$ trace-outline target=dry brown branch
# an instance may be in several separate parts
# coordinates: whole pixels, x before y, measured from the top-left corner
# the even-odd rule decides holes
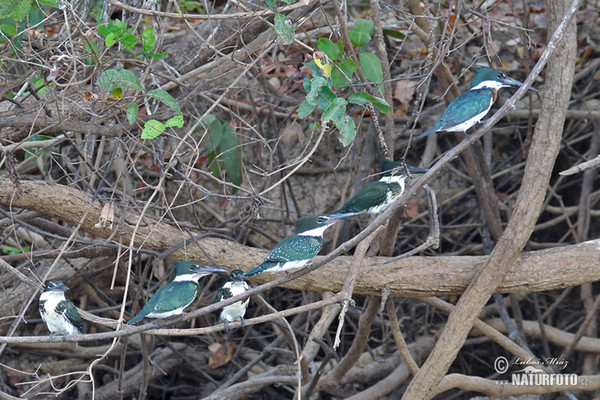
[[[388,315],[390,326],[392,330],[393,335],[398,351],[402,354],[404,361],[407,365],[411,374],[413,376],[417,373],[419,368],[409,351],[405,340],[404,339],[397,317],[393,298],[388,298],[386,302],[386,308]]]
[[[108,2],[116,6],[136,14],[142,15],[146,15],[154,17],[162,17],[176,19],[212,20],[246,19],[251,18],[269,16],[275,13],[268,9],[257,11],[226,14],[196,14],[174,13],[164,12],[133,7],[121,2],[117,0],[108,0]],[[311,0],[302,0],[297,3],[277,9],[277,13],[285,13],[300,8],[304,7],[311,3]]]
[[[193,355],[197,361],[207,363],[207,357],[196,352],[184,343],[174,343],[173,349],[165,348],[156,349],[150,356],[152,360],[152,366],[149,370],[150,380],[162,375],[177,367],[181,362],[174,352],[187,352]],[[142,379],[142,374],[144,373],[143,362],[128,370],[124,375],[121,389],[124,395],[130,395],[136,391]],[[116,393],[118,393],[117,388],[119,380],[114,380],[98,389],[95,395],[95,399],[100,400],[108,400],[113,399]]]
[[[395,368],[389,368],[389,365],[384,365],[384,362],[375,362],[365,367],[355,367],[346,375],[345,380],[349,382],[364,382],[363,379],[357,379],[360,373],[360,378],[367,378],[365,382],[370,382],[377,381],[377,383],[365,390],[355,395],[348,398],[354,400],[369,400],[387,395],[404,383],[412,376],[407,365],[402,360],[398,355],[399,362]],[[435,342],[433,337],[424,336],[407,346],[416,362],[420,362],[424,359],[434,346]],[[392,356],[388,359],[392,360],[396,357]]]
[[[551,343],[563,347],[568,347],[573,341],[576,335],[556,328],[549,325],[544,325],[544,329],[547,340]],[[582,352],[596,353],[600,353],[600,339],[589,337],[582,337],[574,347],[574,350]],[[523,321],[522,324],[523,330],[523,334],[528,337],[537,338],[541,338],[542,336],[540,325],[537,321]],[[487,324],[503,333],[507,333],[506,327],[505,327],[500,319],[492,319],[485,322]]]
[[[364,268],[364,259],[365,255],[377,233],[386,228],[381,226],[374,231],[357,246],[355,253],[354,258],[346,276],[342,290],[339,295],[342,302],[342,308],[339,317],[339,321],[333,347],[334,350],[338,348],[340,343],[340,338],[347,310],[352,301],[352,295],[357,276],[361,268]]]
[[[348,371],[358,360],[363,351],[370,333],[373,321],[379,310],[381,303],[381,298],[375,297],[370,297],[368,305],[365,311],[359,321],[358,330],[350,348],[340,363],[324,376],[316,385],[315,391],[319,391],[328,386],[335,386]]]

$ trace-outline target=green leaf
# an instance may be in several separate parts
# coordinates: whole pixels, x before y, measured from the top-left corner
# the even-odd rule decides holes
[[[9,36],[13,36],[17,35],[17,29],[15,25],[7,24],[0,24],[0,29],[4,34]]]
[[[37,8],[29,10],[28,15],[29,25],[32,26],[37,25],[43,21],[43,14],[41,10]]]
[[[176,127],[180,128],[183,127],[184,121],[183,115],[176,115],[176,116],[169,118],[165,123],[167,127]]]
[[[159,59],[164,57],[168,54],[165,50],[165,52],[154,54],[153,54],[150,56],[154,59]]]
[[[6,245],[2,245],[2,252],[5,254],[10,255],[14,255],[22,253],[23,252],[19,249],[11,246]]]
[[[94,52],[97,54],[98,52],[98,48],[95,42],[90,40],[84,40],[85,48],[86,51],[91,53]]]
[[[358,19],[355,23],[352,29],[348,33],[351,41],[353,45],[357,47],[361,47],[367,44],[371,40],[374,29],[374,24],[372,21],[364,19]]]
[[[130,49],[134,47],[135,47],[136,44],[138,40],[137,37],[134,36],[130,34],[127,34],[120,40],[121,44],[126,48]]]
[[[265,0],[265,1],[269,8],[272,12],[276,12],[277,11],[277,7],[274,0]]]
[[[283,45],[289,45],[294,42],[295,36],[295,32],[293,24],[290,19],[286,16],[282,14],[277,13],[274,18],[274,28],[280,40]]]
[[[179,114],[181,114],[181,109],[177,102],[169,93],[164,90],[160,89],[155,89],[148,91],[147,95],[152,98],[156,99],[166,105],[174,111]]]
[[[370,102],[383,113],[387,113],[393,110],[391,107],[384,99],[373,96],[364,91],[362,92],[353,93],[348,99],[349,102],[354,104],[363,105],[367,102]]]
[[[316,105],[312,105],[307,102],[305,99],[301,104],[298,109],[298,117],[302,119],[306,117],[312,113],[316,107]]]
[[[220,121],[215,118],[209,125],[209,134],[207,140],[207,148],[210,153],[215,153],[221,142],[223,133],[223,125]]]
[[[339,123],[343,123],[343,117],[345,116],[346,106],[348,103],[345,99],[341,98],[336,98],[327,109],[326,109],[321,118],[321,122],[325,122],[329,120],[333,120],[336,125]]]
[[[303,86],[304,90],[308,93],[311,89],[311,78],[307,77],[306,76],[303,80]]]
[[[228,122],[223,122],[223,135],[220,146],[220,149],[222,153],[220,157],[224,162],[228,180],[238,186],[243,182],[242,173],[241,150],[239,139],[235,134]]]
[[[105,46],[108,48],[112,47],[115,44],[116,40],[116,36],[115,34],[111,32],[105,38]]]
[[[326,54],[332,61],[336,60],[340,52],[339,47],[335,44],[328,38],[321,38],[317,40],[317,48],[322,52]]]
[[[334,67],[331,77],[333,87],[336,88],[344,86],[351,82],[345,77],[351,78],[354,72],[358,70],[356,63],[352,60],[348,58],[346,58]]]
[[[164,132],[166,127],[162,122],[153,119],[146,122],[143,130],[141,136],[142,139],[151,139],[155,138]]]
[[[32,0],[17,0],[12,2],[13,12],[12,16],[15,21],[18,22],[24,21],[27,16],[27,14],[31,7]]]
[[[117,88],[127,89],[142,90],[138,79],[134,73],[128,70],[122,69],[109,69],[100,73],[96,81],[97,84],[100,88],[109,92]]]
[[[122,89],[121,87],[117,87],[115,88],[109,92],[113,98],[113,99],[117,100],[121,98],[122,96]]]
[[[322,87],[326,86],[327,81],[324,77],[320,76],[316,76],[311,79],[310,84],[311,84],[310,89],[306,96],[306,100],[309,104],[317,106],[317,99]]]
[[[154,46],[153,45],[155,41],[155,36],[153,32],[154,30],[151,28],[146,28],[142,33],[141,35],[142,39],[142,44],[145,50],[150,52],[150,51],[154,50]]]
[[[206,116],[202,121],[202,126],[207,127],[209,127],[213,122],[217,120],[217,118],[212,114],[210,113],[206,115]]]
[[[406,35],[396,30],[398,28],[390,27],[383,27],[382,30],[384,34],[400,40],[406,40]]]
[[[134,123],[137,116],[139,112],[139,107],[136,103],[132,102],[128,105],[126,113],[127,117],[127,119],[130,125]]]
[[[38,3],[46,6],[58,8],[59,6],[59,1],[57,0],[37,0]]]
[[[348,115],[344,115],[340,122],[335,124],[339,132],[339,139],[343,146],[347,146],[352,143],[356,135],[356,127],[354,122],[352,118]]]
[[[318,100],[317,105],[320,109],[325,110],[329,108],[331,104],[337,97],[336,94],[328,87],[326,86],[322,88],[317,100]]]
[[[359,54],[359,61],[362,69],[367,79],[372,82],[381,82],[383,79],[383,75],[381,62],[379,58],[373,54],[369,52],[364,52]]]

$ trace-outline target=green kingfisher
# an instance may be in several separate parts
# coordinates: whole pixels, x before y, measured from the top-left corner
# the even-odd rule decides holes
[[[217,303],[243,293],[250,288],[245,280],[244,271],[237,269],[231,272],[229,280],[217,292],[215,303]],[[223,308],[220,313],[219,320],[224,323],[226,332],[228,332],[228,322],[240,321],[244,326],[244,317],[250,300],[248,297],[247,299],[236,302]]]
[[[57,333],[63,335],[82,334],[83,330],[83,324],[81,318],[77,309],[71,301],[66,299],[64,293],[69,289],[62,281],[52,280],[47,282],[39,300],[39,311],[41,316],[51,333],[50,338],[52,342],[52,336]]]
[[[201,277],[216,273],[226,273],[227,271],[221,268],[208,267],[193,261],[184,261],[174,263],[175,277],[171,282],[159,288],[138,314],[133,317],[127,324],[134,324],[146,317],[151,318],[167,318],[171,316],[182,314],[184,309],[190,305],[194,300],[199,290],[199,286],[198,282]]]
[[[323,245],[323,236],[324,232],[328,227],[340,218],[328,215],[313,215],[295,220],[296,230],[296,235],[287,237],[277,243],[261,264],[245,273],[245,277],[250,277],[266,271],[271,273],[301,268],[305,266],[313,257],[317,255]]]
[[[485,67],[477,70],[471,82],[471,89],[454,99],[447,107],[443,114],[434,124],[431,128],[414,139],[419,139],[432,133],[440,131],[455,132],[464,132],[466,136],[466,131],[480,121],[489,111],[497,96],[498,89],[505,87],[520,87],[523,83],[508,77],[503,73],[490,68]],[[531,87],[528,89],[534,92],[539,92],[536,88]]]
[[[408,174],[403,164],[384,159],[382,162],[382,170],[383,174],[379,180],[368,184],[362,188],[341,207],[330,215],[339,218],[348,218],[362,213],[377,214],[382,212],[399,198],[405,190],[406,180],[410,174],[418,175],[426,173],[429,170],[421,168],[408,166]]]

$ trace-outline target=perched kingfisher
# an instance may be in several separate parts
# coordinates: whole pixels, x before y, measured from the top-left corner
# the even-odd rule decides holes
[[[323,244],[323,236],[324,232],[328,227],[340,218],[328,215],[315,215],[302,218],[295,221],[296,229],[296,235],[287,237],[277,243],[261,264],[253,269],[245,273],[245,277],[250,277],[266,271],[273,273],[293,269],[297,269],[305,266],[312,258],[318,254]]]
[[[490,68],[485,67],[477,70],[471,82],[471,89],[454,99],[447,107],[443,114],[434,124],[431,128],[414,139],[419,139],[432,133],[440,131],[455,132],[464,132],[467,137],[466,131],[480,121],[489,111],[497,96],[498,89],[505,87],[520,87],[523,83],[508,77],[503,73]],[[539,92],[536,88],[531,87],[528,89],[534,92]]]
[[[82,334],[83,330],[83,326],[81,318],[77,309],[73,303],[65,298],[64,292],[70,289],[62,282],[56,280],[52,280],[47,282],[39,300],[39,311],[43,319],[51,333],[50,338],[52,342],[52,336],[57,333],[62,335],[77,334]]]
[[[397,199],[401,196],[405,189],[406,181],[409,175],[402,164],[388,160],[383,160],[381,164],[383,174],[379,180],[368,184],[361,189],[342,206],[331,214],[333,217],[342,218],[348,218],[362,213],[377,214],[382,212]],[[409,166],[407,171],[411,174],[418,175],[426,173],[427,169]]]
[[[229,280],[225,283],[223,287],[218,290],[215,302],[217,303],[243,293],[250,288],[245,280],[244,271],[237,269],[231,272]],[[229,322],[240,321],[244,326],[244,318],[250,299],[249,298],[226,306],[220,311],[219,321],[224,323],[226,332],[229,332],[228,324]]]
[[[134,324],[146,317],[151,318],[167,318],[171,316],[182,314],[184,309],[193,302],[199,290],[199,286],[198,282],[201,277],[216,273],[227,273],[224,269],[205,266],[193,261],[184,261],[174,263],[175,277],[171,282],[159,288],[138,314],[133,317],[127,324]]]

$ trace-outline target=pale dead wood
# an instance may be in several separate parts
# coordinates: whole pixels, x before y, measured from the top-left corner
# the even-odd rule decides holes
[[[546,337],[549,342],[558,346],[567,347],[572,343],[576,337],[576,335],[551,326],[546,324],[543,327]],[[589,353],[600,353],[600,339],[592,337],[581,337],[576,343],[573,348],[577,351]],[[542,336],[540,325],[537,321],[530,321],[526,320],[522,322],[523,332],[527,337],[536,338],[541,338]],[[486,320],[486,324],[503,333],[507,333],[507,331],[500,319],[494,318],[495,319]]]

